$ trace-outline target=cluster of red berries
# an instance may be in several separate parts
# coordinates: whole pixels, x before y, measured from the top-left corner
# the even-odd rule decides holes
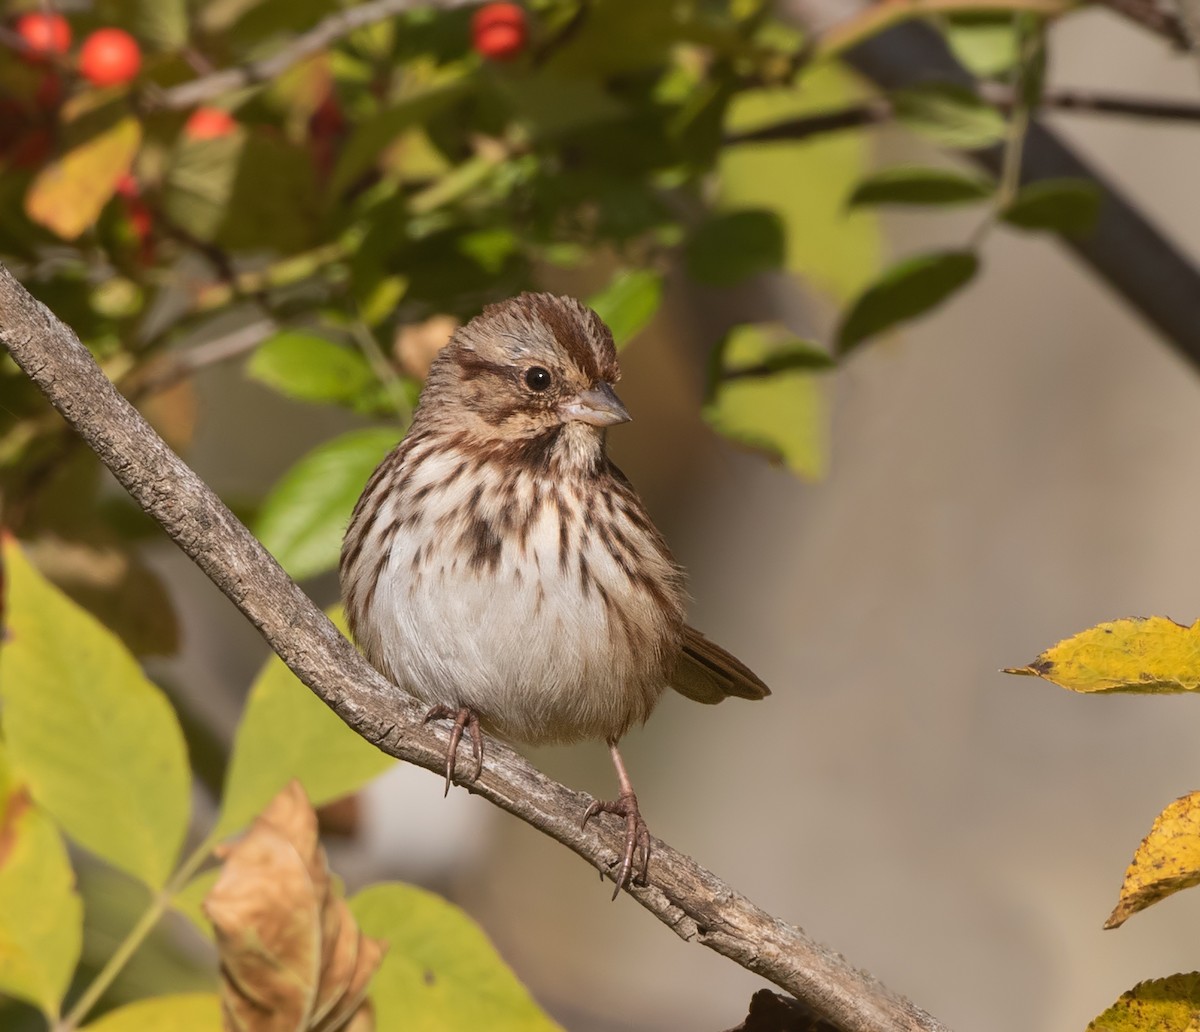
[[[80,74],[92,84],[99,87],[123,84],[136,78],[141,66],[141,50],[136,40],[128,33],[118,28],[106,27],[92,32],[80,46],[77,64]],[[498,61],[513,60],[525,49],[528,33],[527,19],[523,7],[511,2],[486,3],[476,10],[472,19],[472,41],[475,50],[485,58]],[[16,33],[24,42],[27,58],[34,60],[44,60],[65,56],[71,47],[72,35],[68,21],[59,14],[32,12],[20,17],[16,23]]]
[[[525,48],[528,32],[525,10],[513,2],[496,2],[483,5],[475,11],[471,22],[473,48],[483,57],[495,61],[506,61],[515,59]]]
[[[123,84],[136,78],[141,66],[141,51],[137,42],[129,33],[117,28],[105,27],[92,32],[83,42],[78,52],[77,65],[79,73],[94,86],[102,87]],[[27,13],[17,20],[15,30],[24,43],[26,58],[35,61],[51,60],[66,55],[71,45],[72,35],[69,23],[61,15],[45,13]]]

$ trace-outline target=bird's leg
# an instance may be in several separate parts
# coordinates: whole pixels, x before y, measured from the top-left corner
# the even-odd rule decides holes
[[[626,837],[622,859],[612,899],[616,899],[621,889],[630,884],[636,851],[641,851],[640,871],[636,880],[638,884],[646,884],[651,848],[651,843],[648,828],[639,811],[637,799],[615,741],[608,742],[620,787],[618,800],[605,802],[593,801],[585,812],[581,826],[586,826],[587,822],[598,813],[607,812],[623,817],[626,823]]]
[[[483,740],[478,716],[467,707],[454,708],[438,703],[426,713],[423,723],[427,723],[436,719],[453,718],[454,722],[446,755],[445,796],[448,794],[455,773],[457,749],[465,728],[471,739],[475,761],[475,772],[469,780],[473,782],[478,779],[482,771],[483,759]]]

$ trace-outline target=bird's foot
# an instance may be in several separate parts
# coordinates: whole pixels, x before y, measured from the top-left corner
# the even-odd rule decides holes
[[[478,779],[482,771],[483,759],[483,741],[479,718],[473,711],[466,707],[455,708],[438,703],[425,714],[424,723],[439,719],[453,718],[454,722],[446,755],[445,794],[447,796],[455,774],[458,746],[465,729],[472,742],[472,747],[475,760],[475,771],[469,780],[473,782]]]
[[[651,842],[648,828],[640,813],[636,796],[632,791],[624,792],[614,801],[593,801],[584,814],[581,827],[585,827],[590,819],[604,811],[624,818],[626,825],[625,845],[612,899],[616,899],[621,889],[633,883],[644,885],[648,882],[648,868],[651,850]],[[636,878],[632,879],[635,857],[640,851],[641,857],[640,869]]]

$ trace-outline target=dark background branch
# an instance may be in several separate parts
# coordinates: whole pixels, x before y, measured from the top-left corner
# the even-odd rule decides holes
[[[1189,41],[1185,30],[1177,15],[1152,0],[1100,0],[1102,5],[1147,30],[1162,37],[1181,49],[1189,47]]]
[[[1094,232],[1086,236],[1064,238],[1063,243],[1194,365],[1200,366],[1200,274],[1188,256],[1178,249],[1113,183],[1100,174],[1049,128],[1035,120],[1030,126],[1023,153],[1020,177],[1022,185],[1049,178],[1076,177],[1091,179],[1101,190],[1101,206]],[[887,91],[930,81],[957,82],[973,86],[973,80],[950,53],[942,37],[927,26],[909,22],[889,30],[847,52],[844,57],[858,71]],[[995,147],[970,153],[970,158],[993,175],[1000,175],[1004,149]],[[804,16],[799,3],[786,4],[801,21]]]
[[[296,675],[358,733],[390,755],[436,772],[444,765],[446,731],[422,724],[422,708],[372,669],[200,478],[176,455],[111,384],[72,331],[34,298],[0,265],[0,342],[140,505],[237,606]],[[656,840],[649,885],[632,889],[631,895],[684,940],[703,944],[797,996],[818,1016],[847,1032],[944,1032],[939,1022],[791,925],[767,913],[685,855]],[[588,798],[544,776],[506,745],[490,738],[484,773],[470,789],[557,840],[611,877],[617,865],[623,825],[614,817],[602,817],[600,827],[579,827]]]

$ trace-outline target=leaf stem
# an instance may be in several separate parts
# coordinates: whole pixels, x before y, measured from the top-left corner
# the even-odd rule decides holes
[[[357,312],[350,325],[351,334],[355,342],[364,355],[374,374],[383,385],[401,423],[406,426],[412,421],[412,410],[395,369],[384,353],[370,328]]]
[[[212,851],[215,842],[211,834],[181,865],[162,890],[156,893],[148,906],[64,1018],[54,1024],[52,1032],[73,1032],[96,1005],[138,949],[154,929],[177,895]]]
[[[1019,61],[1013,76],[1008,124],[998,186],[989,212],[971,236],[971,247],[976,249],[980,247],[989,232],[1016,198],[1020,190],[1023,153],[1031,118],[1033,94],[1040,98],[1045,27],[1042,23],[1030,26],[1028,17],[1018,13],[1014,15],[1014,24],[1019,37]]]
[[[1023,151],[1031,117],[1030,79],[1040,78],[1039,66],[1044,39],[1044,26],[1039,23],[1033,27],[1025,26],[1022,33],[1020,61],[1015,76],[1011,111],[999,185],[995,205],[998,214],[1011,204],[1019,191]],[[1018,32],[1026,19],[1017,14]],[[1035,89],[1040,94],[1040,81]]]

